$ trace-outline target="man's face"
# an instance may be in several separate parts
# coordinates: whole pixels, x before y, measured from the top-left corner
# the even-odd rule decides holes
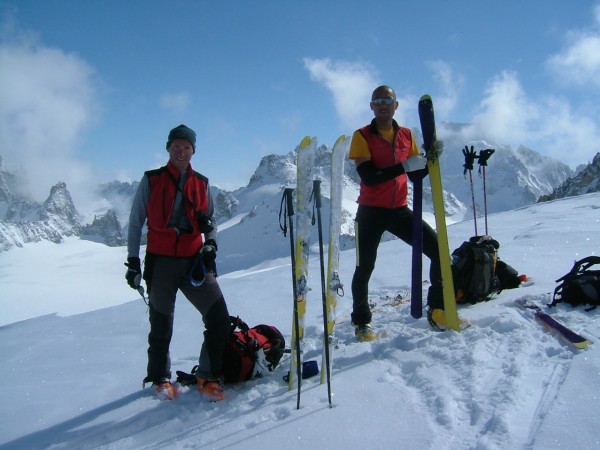
[[[184,171],[188,166],[190,162],[192,156],[194,152],[194,149],[191,143],[184,139],[178,139],[173,141],[167,150],[170,156],[169,161],[180,171]]]
[[[391,120],[393,117],[398,106],[395,95],[392,91],[386,90],[378,90],[373,93],[372,99],[370,105],[371,108],[374,113],[376,119],[381,120]]]

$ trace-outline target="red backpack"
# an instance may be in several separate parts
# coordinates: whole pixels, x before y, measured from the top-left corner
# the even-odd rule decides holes
[[[285,349],[285,339],[279,330],[274,326],[262,324],[251,328],[238,317],[231,316],[231,335],[224,348],[222,372],[226,383],[239,382],[262,376],[266,372],[271,372],[277,367]]]
[[[285,350],[285,339],[279,330],[275,326],[262,324],[249,328],[247,324],[238,317],[230,316],[231,324],[231,332],[224,349],[223,356],[222,374],[226,383],[235,383],[249,380],[253,378],[259,378],[265,374],[274,370],[278,365]],[[177,381],[184,385],[196,383],[195,373],[197,366],[192,369],[192,375],[181,371],[177,371]]]

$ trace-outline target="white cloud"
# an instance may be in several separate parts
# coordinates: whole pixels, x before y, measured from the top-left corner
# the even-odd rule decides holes
[[[584,86],[591,84],[597,88],[600,87],[600,4],[594,8],[594,22],[592,26],[587,29],[571,31],[566,34],[566,44],[562,50],[548,58],[547,63],[550,70],[560,82]]]
[[[432,61],[428,63],[429,68],[433,71],[433,77],[439,86],[440,91],[440,95],[436,95],[436,111],[438,116],[442,118],[449,118],[459,102],[459,96],[464,85],[464,80],[463,76],[452,69],[451,65],[443,61],[440,60],[436,61]]]
[[[374,67],[366,63],[356,63],[341,61],[332,62],[329,58],[318,59],[304,58],[304,67],[309,72],[311,79],[324,85],[333,96],[334,106],[343,128],[351,129],[358,128],[371,113],[369,106],[372,91],[379,84],[377,72]]]
[[[470,130],[473,135],[486,136],[504,143],[508,138],[512,142],[523,142],[530,134],[531,126],[539,116],[539,109],[527,97],[515,72],[504,71],[490,82],[478,109],[472,119]]]
[[[190,96],[188,92],[182,92],[175,94],[165,94],[161,97],[159,102],[161,107],[165,109],[169,110],[177,114],[184,112],[188,109],[191,103]]]
[[[90,182],[93,173],[89,166],[81,162],[75,154],[82,133],[94,120],[97,112],[94,70],[84,61],[72,54],[37,44],[30,36],[3,37],[0,48],[0,149],[3,159],[6,163],[24,167],[25,171],[32,181],[29,186],[22,186],[34,199],[41,200],[47,198],[51,186],[59,181],[65,181],[72,193],[77,187]]]
[[[523,145],[560,160],[573,167],[590,159],[590,146],[600,141],[600,131],[593,119],[584,112],[576,110],[566,99],[548,94],[534,99],[525,91],[515,71],[504,71],[490,80],[474,113],[469,121],[470,125],[461,129],[459,138],[466,141],[483,138],[510,145],[514,148]],[[355,129],[364,124],[366,118],[370,117],[369,101],[373,88],[379,85],[377,70],[369,64],[306,58],[304,64],[312,79],[323,85],[331,93],[336,111],[342,125],[349,129]],[[437,120],[450,120],[459,103],[465,80],[461,74],[455,71],[449,63],[440,60],[429,62],[428,67],[433,71],[433,79],[439,92],[435,94]],[[398,97],[399,107],[394,117],[401,124],[414,123],[415,109],[418,99],[414,93],[408,92]]]
[[[369,107],[370,98],[374,88],[381,84],[377,70],[368,63],[337,61],[332,61],[328,58],[318,59],[304,58],[304,65],[313,80],[318,82],[325,86],[333,96],[334,105],[342,126],[348,129],[355,129],[363,125],[366,119],[373,115]],[[450,65],[443,61],[433,61],[428,64],[433,73],[433,77],[439,86],[441,94],[436,96],[436,111],[439,117],[449,117],[458,104],[460,92],[464,84],[464,80],[462,76],[454,71]],[[412,93],[397,92],[399,105],[395,118],[399,123],[404,124],[414,121],[418,96]]]
[[[573,110],[567,100],[553,96],[547,96],[537,99],[530,98],[523,89],[516,73],[512,72],[504,72],[490,82],[477,111],[471,121],[471,125],[464,130],[464,140],[487,138],[515,146],[524,145],[564,162],[572,167],[590,160],[590,148],[600,141],[600,131],[590,118]]]

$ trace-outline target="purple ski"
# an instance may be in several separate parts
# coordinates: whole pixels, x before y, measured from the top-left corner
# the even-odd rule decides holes
[[[549,315],[542,311],[542,309],[537,305],[523,298],[516,300],[517,304],[525,308],[533,311],[534,317],[542,323],[547,328],[555,331],[564,339],[577,348],[582,349],[587,347],[591,342],[568,328],[557,321]]]

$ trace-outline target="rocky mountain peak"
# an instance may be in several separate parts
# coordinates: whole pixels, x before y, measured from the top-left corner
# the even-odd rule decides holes
[[[50,195],[42,205],[39,214],[40,220],[48,220],[53,219],[62,221],[66,225],[74,229],[78,229],[80,226],[79,216],[65,182],[59,182],[51,188]]]
[[[109,209],[104,215],[94,217],[92,224],[83,226],[80,231],[80,237],[83,239],[104,243],[111,247],[126,245],[126,240],[123,236],[121,230],[121,226],[116,213],[113,209]]]
[[[538,200],[538,202],[548,201],[556,199],[600,191],[600,153],[597,153],[590,164],[581,169],[573,176],[567,179],[550,194],[541,196]]]
[[[248,186],[259,184],[273,183],[288,184],[295,180],[296,175],[295,156],[295,152],[291,152],[285,155],[268,155],[262,158],[259,165],[250,179]]]

